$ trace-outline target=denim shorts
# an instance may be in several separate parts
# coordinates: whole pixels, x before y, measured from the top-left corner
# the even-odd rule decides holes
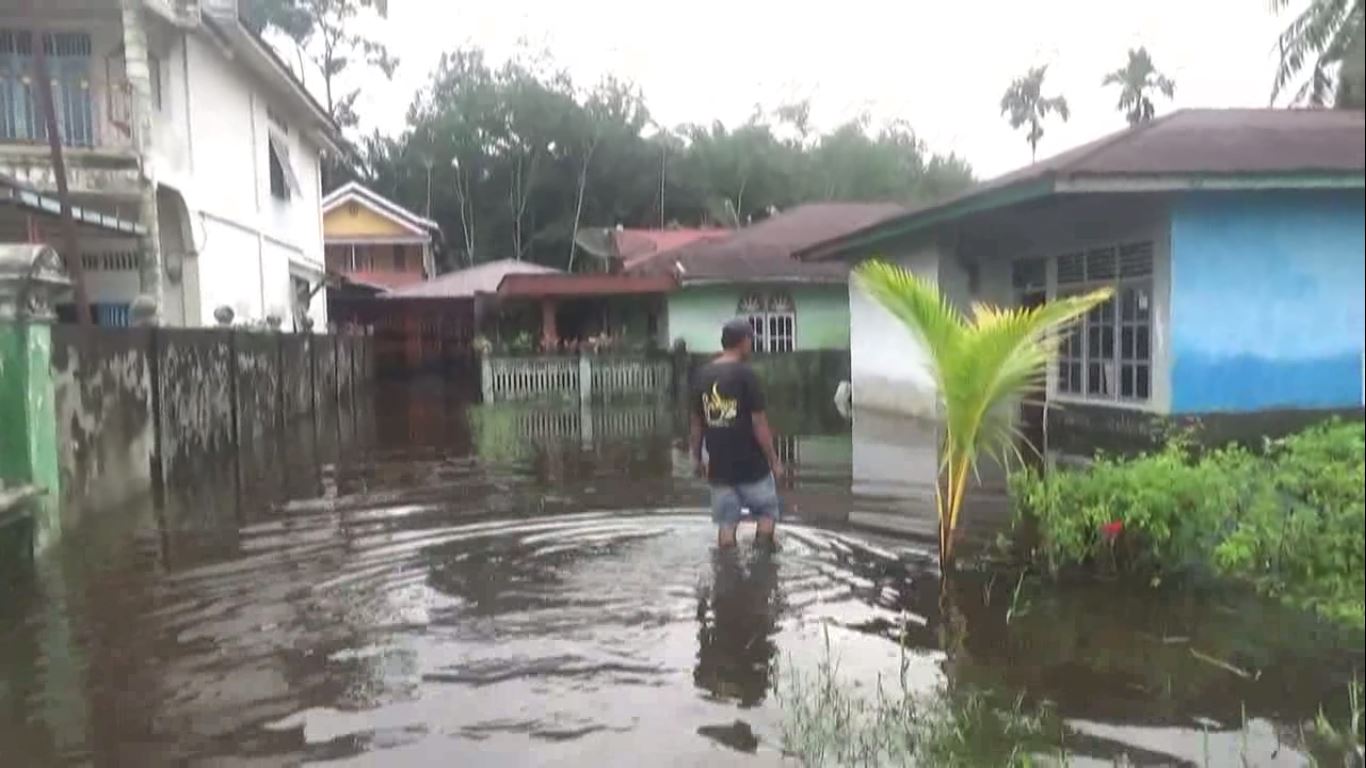
[[[746,509],[754,519],[765,518],[776,520],[780,517],[780,502],[774,477],[771,473],[758,481],[735,485],[710,485],[712,520],[719,525],[737,525]]]

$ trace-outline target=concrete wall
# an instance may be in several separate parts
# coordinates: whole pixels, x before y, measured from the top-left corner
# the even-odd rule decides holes
[[[210,465],[221,466],[225,456],[240,453],[269,457],[278,430],[299,419],[320,417],[342,401],[350,401],[373,373],[370,338],[317,336],[190,329],[99,329],[88,344],[76,327],[55,325],[51,355],[62,504],[66,521],[77,519],[89,508],[114,506],[148,491],[159,474],[170,487]]]
[[[95,344],[84,344],[78,327],[67,325],[54,326],[51,366],[54,383],[62,505],[64,522],[74,522],[93,509],[115,505],[150,491],[154,437],[148,334],[144,330],[102,329]]]
[[[736,316],[740,300],[750,292],[786,291],[792,298],[796,309],[795,345],[798,350],[848,349],[850,341],[849,330],[850,313],[847,290],[844,285],[729,284],[686,287],[669,295],[667,302],[667,333],[671,345],[681,338],[690,352],[709,353],[720,351],[720,330],[723,323]]]
[[[1363,263],[1364,244],[1363,193],[1359,190],[1348,192],[1194,193],[1175,200],[1172,209],[1172,411],[1177,413],[1238,412],[1279,408],[1327,408],[1360,406],[1363,401],[1363,295],[1366,291]]]

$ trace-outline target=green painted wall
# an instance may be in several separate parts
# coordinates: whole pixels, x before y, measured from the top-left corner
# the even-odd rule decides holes
[[[764,292],[782,290],[791,294],[796,308],[796,346],[797,350],[849,349],[849,310],[847,285],[839,284],[809,286],[738,284],[685,287],[669,295],[667,311],[667,333],[671,345],[681,338],[691,353],[720,352],[720,330],[723,323],[736,315],[739,302],[744,295],[752,291]]]
[[[45,324],[0,323],[0,479],[16,485],[31,484],[47,491],[38,503],[37,529],[38,549],[55,539],[58,533],[57,500],[61,493],[56,437],[55,398],[50,366],[51,350],[50,327]]]

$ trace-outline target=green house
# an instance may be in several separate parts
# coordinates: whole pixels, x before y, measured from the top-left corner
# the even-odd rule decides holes
[[[671,275],[678,286],[662,298],[663,318],[658,324],[658,340],[671,347],[684,346],[689,353],[702,354],[720,352],[720,328],[725,321],[737,316],[748,317],[755,329],[756,351],[768,354],[802,351],[849,350],[848,265],[835,262],[802,262],[793,258],[793,252],[905,212],[899,205],[884,203],[818,203],[799,206],[723,236],[696,240],[683,246],[628,260],[624,271],[638,275]]]

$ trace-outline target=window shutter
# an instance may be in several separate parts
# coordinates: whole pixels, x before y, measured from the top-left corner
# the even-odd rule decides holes
[[[292,166],[291,158],[287,141],[274,130],[269,130],[268,135],[269,147],[280,166],[290,191],[293,195],[302,196],[302,189],[299,181]]]
[[[1086,257],[1086,277],[1087,281],[1112,280],[1117,276],[1116,250],[1111,247],[1088,250]]]
[[[1153,270],[1153,244],[1149,241],[1133,243],[1122,245],[1119,252],[1120,272],[1121,277],[1134,277],[1151,275]]]
[[[1085,273],[1083,255],[1078,252],[1063,255],[1058,257],[1057,270],[1057,281],[1060,285],[1084,282],[1085,278]]]

